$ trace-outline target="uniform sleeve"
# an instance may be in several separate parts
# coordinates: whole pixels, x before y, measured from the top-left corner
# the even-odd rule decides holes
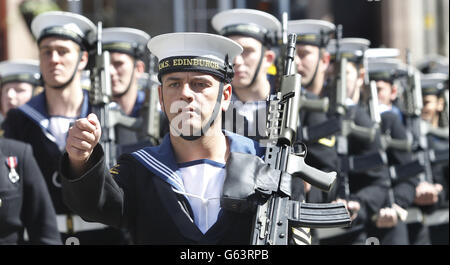
[[[449,186],[449,164],[448,159],[446,162],[438,163],[432,163],[431,168],[432,168],[432,172],[434,183],[443,185],[443,191],[439,195],[439,201],[436,207],[444,207],[448,206],[448,202],[449,196],[448,198]],[[429,144],[429,148],[438,151],[446,150],[448,153],[449,142],[448,140],[442,139],[429,135],[427,138]]]
[[[306,164],[318,169],[326,172],[337,171],[338,165],[338,156],[334,147],[335,141],[335,136],[331,136],[328,138],[323,138],[314,142],[306,142],[307,150],[307,155],[305,159]],[[327,117],[323,112],[303,111],[300,114],[301,126],[314,126],[325,123],[327,121]],[[308,202],[323,202],[329,197],[326,193],[314,187],[313,186],[307,196]],[[306,94],[307,98],[312,99],[316,99],[315,95]],[[297,133],[301,133],[300,128]]]
[[[416,184],[414,180],[418,178],[414,178],[409,180],[401,182],[394,186],[394,191],[395,203],[402,207],[403,208],[407,208],[412,205],[415,197],[415,190]]]
[[[394,113],[390,112],[386,112],[381,115],[382,123],[382,130],[383,134],[387,134],[393,139],[405,140],[407,137],[406,129],[398,117]],[[396,165],[405,163],[409,162],[413,160],[411,152],[402,151],[393,149],[387,149],[387,153],[390,165]]]
[[[56,217],[55,211],[45,182],[40,170],[33,156],[31,146],[26,145],[22,158],[24,169],[24,184],[23,198],[24,198],[21,217],[29,235],[30,243],[35,244],[61,244],[60,234],[57,228]]]
[[[386,201],[388,194],[388,187],[381,185],[371,185],[365,187],[361,189],[354,195],[356,200],[363,204],[363,208],[366,210],[367,218],[377,213],[384,205]]]
[[[381,148],[380,135],[378,131],[374,141],[370,141],[366,139],[362,139],[358,137],[352,136],[348,137],[349,151],[348,149],[349,155],[354,155],[367,154],[376,151]],[[369,115],[361,108],[357,106],[353,106],[355,107],[350,108],[348,115],[353,115],[353,119],[356,125],[367,128],[372,128],[374,125]]]
[[[377,153],[381,148],[380,132],[381,131],[377,130],[374,141],[369,141],[365,139],[361,139],[357,137],[352,136],[348,138],[348,156],[354,156],[367,155]],[[350,172],[351,178],[357,182],[359,182],[357,186],[363,186],[370,185],[374,183],[380,184],[381,183],[385,183],[389,178],[388,171],[387,167],[383,166],[378,168],[368,170],[364,172]],[[354,121],[356,125],[367,128],[372,128],[374,124],[371,120],[370,116],[360,107],[355,107],[354,111],[355,111]]]
[[[314,142],[310,142],[306,143],[308,149],[307,156],[305,162],[310,165],[319,169],[327,172],[334,171],[338,168],[338,156],[334,146],[335,139],[334,136],[330,136],[330,138],[324,138]],[[300,125],[303,126],[311,127],[326,123],[328,119],[325,113],[312,111],[301,111],[300,120]],[[317,97],[308,93],[305,96],[309,99],[316,99]],[[302,134],[300,128],[298,131],[298,135]]]
[[[362,172],[349,172],[350,188],[355,194],[356,199],[363,203],[368,217],[374,214],[385,204],[388,193],[388,187],[386,183],[389,179],[389,172],[386,166],[375,168]],[[349,137],[349,155],[366,155],[375,153],[381,148],[380,133],[378,129],[373,142],[355,137]],[[360,107],[355,107],[354,111],[355,111],[354,121],[356,125],[368,128],[374,127],[369,115]]]
[[[70,169],[68,154],[64,153],[60,166],[60,171],[62,176],[62,186],[63,200],[71,210],[78,214],[87,221],[99,222],[110,226],[119,227],[125,227],[127,222],[124,217],[127,216],[125,202],[125,195],[129,188],[128,184],[129,176],[134,175],[134,168],[130,163],[130,159],[121,158],[116,166],[109,170],[105,164],[103,150],[99,144],[94,149],[94,150],[88,162],[90,168],[81,176],[74,176]]]
[[[395,203],[404,208],[409,207],[413,202],[415,195],[415,188],[419,181],[417,177],[413,177],[406,180],[395,184],[393,188],[394,190]],[[403,140],[407,138],[406,130],[404,126],[401,122],[397,115],[392,112],[386,112],[381,115],[382,121],[382,129],[383,133],[390,135],[394,139],[398,139]],[[393,149],[388,149],[387,153],[390,165],[399,165],[413,161],[412,153]]]

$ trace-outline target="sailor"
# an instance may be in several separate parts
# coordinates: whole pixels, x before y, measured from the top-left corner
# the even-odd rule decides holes
[[[12,60],[0,62],[0,90],[1,94],[0,105],[0,116],[2,120],[10,109],[19,107],[29,101],[34,94],[40,89],[36,88],[41,85],[40,78],[39,62],[35,60]]]
[[[232,104],[224,116],[224,124],[225,128],[232,131],[250,138],[257,141],[266,137],[267,100],[274,90],[268,78],[268,69],[274,64],[276,55],[272,48],[276,46],[281,33],[281,24],[276,17],[262,11],[250,9],[232,9],[218,13],[213,17],[211,22],[215,30],[221,35],[229,38],[235,41],[243,47],[243,53],[237,56],[234,61],[235,75],[232,82],[233,89]]]
[[[423,101],[422,116],[423,121],[428,125],[430,129],[426,136],[428,151],[433,150],[436,155],[440,151],[448,154],[449,143],[448,141],[448,129],[445,130],[447,134],[447,138],[433,133],[433,129],[438,129],[439,114],[443,109],[444,102],[440,96],[445,90],[445,83],[448,79],[448,75],[436,73],[421,75],[421,81]],[[436,213],[437,214],[444,213],[442,216],[448,215],[448,155],[447,160],[437,163],[431,162],[431,171],[432,179],[420,179],[420,183],[416,188],[416,194],[414,200],[415,205],[419,207],[425,215]],[[417,222],[408,224],[410,244],[417,244],[421,245],[432,244],[444,244],[448,243],[448,233],[444,233],[448,230],[448,221],[432,224]],[[425,221],[430,221],[431,219],[425,217]]]
[[[399,59],[398,58],[400,54],[400,50],[395,48],[374,48],[366,50],[366,58],[371,67],[369,76],[370,81],[376,81],[378,93],[379,109],[382,112],[389,111],[397,115],[401,122],[405,123],[403,114],[398,106],[399,102],[399,96],[403,89],[405,89],[402,85],[405,78],[408,72],[408,66]],[[369,92],[366,89],[365,93]]]
[[[45,179],[57,214],[58,228],[61,233],[63,243],[96,244],[113,244],[121,240],[121,234],[99,223],[90,223],[86,222],[72,212],[63,202],[61,191],[61,180],[58,163],[66,146],[67,133],[71,123],[80,117],[86,117],[89,112],[89,105],[88,92],[82,89],[80,78],[81,72],[88,63],[88,50],[95,40],[96,36],[96,27],[90,20],[83,16],[69,12],[53,11],[40,14],[32,21],[31,28],[38,44],[40,67],[44,88],[44,92],[34,97],[27,103],[18,108],[9,111],[3,125],[5,132],[5,137],[23,141],[30,144],[33,148],[34,155]]]
[[[171,132],[165,136],[161,146],[147,147],[131,154],[123,155],[116,166],[112,168],[109,174],[105,167],[102,147],[97,144],[101,134],[96,116],[91,114],[87,118],[77,120],[69,132],[67,150],[61,163],[64,177],[63,190],[66,202],[85,218],[116,226],[126,226],[130,231],[135,243],[141,244],[249,244],[252,221],[254,217],[252,213],[239,213],[226,208],[227,202],[220,203],[221,194],[227,193],[227,180],[240,180],[232,185],[232,189],[248,187],[239,181],[246,179],[246,175],[252,176],[264,165],[258,156],[263,155],[257,143],[245,137],[221,130],[221,112],[226,110],[231,100],[231,80],[233,76],[232,60],[242,52],[242,47],[234,41],[218,35],[202,33],[170,33],[154,37],[148,44],[149,50],[159,58],[159,77],[161,84],[159,91],[160,103],[170,122]],[[274,173],[269,169],[268,174]]]
[[[393,139],[407,141],[408,137],[407,130],[400,119],[399,110],[395,105],[395,101],[398,93],[397,84],[397,79],[404,78],[407,74],[407,66],[398,59],[390,58],[386,57],[387,52],[379,53],[381,55],[377,57],[375,51],[371,49],[371,57],[368,58],[368,68],[369,80],[375,82],[377,88],[378,102],[378,109],[381,119],[381,133]],[[390,188],[390,193],[391,197],[388,197],[384,206],[379,211],[369,227],[369,235],[377,237],[382,245],[405,245],[409,244],[408,231],[406,223],[407,212],[405,211],[413,204],[415,193],[415,189],[419,182],[417,175],[411,174],[405,180],[397,181],[391,175]],[[406,149],[400,149],[387,146],[385,150],[387,155],[389,166],[405,165],[407,163],[413,161],[412,153]]]
[[[284,62],[276,62],[274,48],[280,48],[282,25],[274,16],[261,11],[249,9],[233,9],[217,13],[212,20],[213,27],[221,34],[230,38],[243,46],[244,50],[242,54],[237,56],[234,62],[236,73],[232,83],[233,87],[232,107],[225,114],[225,128],[233,128],[233,131],[263,143],[267,136],[265,132],[268,109],[269,97],[275,93],[279,85],[273,82],[274,75],[268,73],[274,64],[283,66]],[[308,150],[306,161],[309,165],[324,171],[335,171],[334,163],[338,162],[335,149],[315,141],[306,143]],[[300,109],[300,125],[304,127],[327,121],[324,113]],[[308,190],[306,201],[311,202],[321,202],[321,190],[310,186],[307,182],[299,181],[294,186],[306,186]],[[295,233],[294,240],[298,243],[311,243],[303,241],[310,236],[307,229],[300,229],[308,232],[307,236],[296,236],[304,232]],[[306,90],[302,94],[307,98],[318,98]],[[296,131],[299,132],[297,139],[302,141],[301,128]],[[282,59],[281,54],[278,59]]]
[[[0,160],[4,162],[0,164],[0,245],[5,244],[61,244],[61,239],[57,227],[55,211],[44,179],[34,158],[30,145],[9,139],[0,138]],[[24,230],[26,230],[26,237]]]
[[[352,156],[362,156],[371,154],[377,151],[377,144],[351,135],[344,141],[334,145],[340,156],[340,170],[343,174],[338,180],[337,189],[328,194],[328,200],[343,200],[353,214],[353,226],[344,235],[321,239],[321,244],[360,244],[365,242],[366,238],[365,229],[368,214],[376,212],[382,204],[382,200],[379,196],[387,192],[380,179],[386,177],[384,170],[374,169],[363,172],[352,172],[345,159]],[[335,79],[335,74],[328,81],[326,75],[330,74],[328,67],[330,62],[337,64],[335,60],[331,61],[332,57],[330,48],[334,43],[329,44],[329,39],[336,28],[333,24],[325,21],[308,20],[290,21],[289,31],[299,34],[297,45],[298,53],[298,71],[306,76],[304,86],[318,96],[324,97],[332,94],[333,90],[337,90]],[[351,75],[342,76],[348,84],[344,89],[347,96],[345,100],[345,115],[340,118],[352,122],[360,127],[373,128],[369,115],[357,105],[359,98],[357,91],[364,83],[364,73],[360,64],[363,62],[364,51],[370,43],[366,40],[351,38],[339,41],[340,54],[346,55],[350,59],[346,70]],[[335,119],[334,110],[330,107],[329,120]],[[349,184],[349,189],[345,188],[346,178]],[[348,141],[347,147],[341,145]],[[338,69],[335,64],[332,69]]]
[[[326,76],[325,75],[330,63],[331,56],[330,55],[326,48],[335,31],[336,27],[333,23],[321,20],[306,19],[302,20],[292,20],[288,22],[288,33],[293,33],[297,34],[297,45],[296,49],[297,57],[296,56],[297,71],[302,77],[302,87],[316,95],[320,95],[323,89]]]
[[[111,109],[115,110],[120,113],[115,115],[125,115],[132,118],[139,119],[145,119],[147,110],[144,106],[146,102],[152,100],[148,97],[157,97],[155,90],[153,94],[147,95],[145,88],[140,87],[140,79],[149,78],[145,75],[146,63],[149,59],[149,55],[147,51],[146,46],[151,37],[143,31],[134,28],[116,27],[103,29],[102,34],[102,47],[104,51],[108,51],[110,55],[110,66],[109,71],[111,78],[112,100],[115,103],[110,104]],[[118,155],[125,152],[132,152],[147,144],[147,140],[140,131],[145,129],[143,125],[142,128],[129,128],[120,123],[115,126],[115,133]],[[156,137],[152,135],[147,137]],[[157,109],[153,110],[158,113]]]

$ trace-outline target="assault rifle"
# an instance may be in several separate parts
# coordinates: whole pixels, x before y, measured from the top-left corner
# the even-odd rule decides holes
[[[330,227],[344,227],[350,224],[349,215],[343,203],[327,204],[316,204],[304,203],[290,200],[288,192],[282,188],[282,183],[290,183],[290,177],[299,177],[317,187],[327,191],[333,186],[336,178],[336,172],[326,173],[307,165],[304,161],[306,154],[306,146],[302,144],[295,144],[299,118],[298,117],[301,102],[300,91],[301,78],[299,74],[291,74],[291,66],[295,55],[296,34],[290,34],[288,38],[283,75],[278,93],[270,98],[268,125],[269,141],[265,156],[265,163],[273,168],[290,174],[281,174],[278,183],[278,188],[265,199],[259,202],[253,224],[251,240],[253,245],[287,245],[288,225],[313,228]]]
[[[314,126],[302,126],[300,134],[303,142],[313,142],[319,139],[330,136],[340,130],[339,124],[330,120],[325,122]],[[282,79],[285,72],[286,64],[286,51],[288,35],[287,32],[287,26],[288,16],[285,11],[282,15],[282,34],[280,46],[280,55],[277,59],[277,83],[280,84]],[[305,95],[305,91],[301,89],[301,85],[299,86],[300,94],[300,105],[302,110],[311,111],[322,112],[326,113],[329,108],[329,98],[315,99],[307,99]],[[295,66],[292,72],[296,72]]]
[[[102,133],[100,141],[99,141],[105,153],[105,162],[107,166],[111,167],[115,165],[117,158],[116,140],[114,128],[118,123],[129,128],[139,128],[142,122],[138,121],[134,118],[129,117],[125,115],[117,108],[112,108],[110,105],[112,95],[110,75],[109,69],[110,65],[110,59],[109,52],[102,49],[102,22],[98,22],[97,43],[95,58],[95,64],[90,71],[91,87],[89,94],[89,98],[92,111],[98,117],[101,127]]]
[[[405,221],[408,214],[407,210],[403,209],[400,207],[394,206],[395,204],[394,186],[398,183],[405,181],[416,176],[424,171],[424,167],[420,161],[415,160],[398,165],[393,165],[389,166],[389,164],[386,153],[388,149],[400,151],[411,152],[412,148],[412,141],[409,139],[395,139],[391,138],[390,132],[386,132],[386,134],[381,134],[381,149],[380,151],[386,160],[386,164],[389,168],[388,191],[388,199],[387,206],[391,208],[394,207],[400,220]],[[381,129],[381,116],[378,109],[378,94],[375,80],[370,82],[369,110],[372,119],[376,124],[377,128]],[[372,221],[376,221],[378,217],[376,213],[372,218]]]
[[[419,160],[415,160],[401,165],[391,166],[389,168],[390,178],[392,182],[391,184],[399,182],[404,181],[421,173],[424,171],[424,166]],[[385,152],[389,149],[400,151],[408,152],[412,152],[413,144],[411,138],[403,139],[395,139],[391,137],[390,132],[386,132],[385,134],[380,133],[381,147],[380,153],[381,151],[385,157],[386,156]],[[378,104],[378,96],[377,89],[375,81],[370,81],[370,87],[369,110],[372,118],[378,128],[382,127],[381,126],[381,117],[377,108]],[[388,162],[387,157],[386,158],[386,162]]]
[[[423,106],[423,102],[419,71],[411,65],[411,55],[409,50],[406,53],[407,58],[406,59],[408,67],[407,85],[402,94],[403,108],[403,112],[406,118],[406,126],[412,134],[413,144],[413,149],[418,159],[425,166],[425,172],[420,174],[420,180],[433,183],[430,157],[426,135],[426,131],[424,129],[424,124],[421,118],[421,114]]]
[[[427,135],[430,134],[436,135],[441,137],[447,135],[448,139],[448,130],[442,134],[439,129],[433,129],[431,126],[421,119],[421,114],[423,106],[423,102],[420,79],[420,72],[411,65],[411,55],[409,50],[406,51],[406,59],[408,66],[407,84],[402,94],[402,110],[406,118],[406,125],[412,134],[413,140],[413,150],[417,159],[424,165],[425,169],[419,176],[421,182],[425,182],[434,183],[432,172],[432,164],[448,161],[449,157],[448,150],[431,150],[428,145]],[[423,219],[423,215],[420,209],[414,207],[409,209],[408,210],[408,217],[405,223],[418,222],[423,222],[428,223],[426,219],[434,219],[429,217]],[[445,212],[448,221],[448,208],[443,212]]]
[[[340,47],[340,42],[342,38],[342,25],[338,25],[336,32],[336,46],[335,77],[329,88],[330,104],[330,113],[340,124],[341,129],[336,136],[337,153],[340,159],[340,173],[341,181],[338,190],[338,196],[349,201],[350,193],[348,174],[351,171],[365,171],[384,164],[383,158],[379,153],[357,156],[348,156],[348,137],[353,136],[371,142],[375,140],[377,127],[369,128],[356,125],[351,118],[347,117],[348,107],[346,103],[347,97],[346,72],[347,66],[347,58],[341,56]]]
[[[450,125],[449,114],[449,96],[448,79],[447,82],[447,88],[445,88],[445,90],[443,94],[444,104],[445,102],[444,111],[441,112],[441,123],[442,127],[447,128],[447,132]]]
[[[146,78],[146,83],[144,87],[145,91],[145,99],[144,103],[142,107],[142,116],[138,119],[143,119],[143,124],[138,133],[139,141],[148,141],[154,145],[158,145],[160,138],[160,113],[158,109],[159,100],[158,99],[158,87],[160,84],[156,77],[155,66],[157,61],[155,56],[150,55],[149,64],[149,72]]]

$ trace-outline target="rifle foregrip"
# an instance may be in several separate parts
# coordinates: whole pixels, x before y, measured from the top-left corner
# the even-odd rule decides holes
[[[411,152],[412,148],[412,144],[411,141],[407,140],[394,139],[390,139],[387,143],[387,147],[390,148],[397,150],[405,151],[407,152]]]
[[[447,128],[431,128],[428,130],[429,134],[442,138],[447,139],[449,139],[449,130],[448,126]]]
[[[370,128],[359,126],[353,123],[351,123],[350,126],[350,132],[349,134],[357,137],[361,139],[366,139],[372,142],[374,141],[376,133],[376,127]]]
[[[301,106],[302,108],[310,111],[323,112],[328,112],[329,104],[329,100],[328,98],[318,99],[312,100],[314,99],[308,99],[303,96],[302,95],[301,102]]]

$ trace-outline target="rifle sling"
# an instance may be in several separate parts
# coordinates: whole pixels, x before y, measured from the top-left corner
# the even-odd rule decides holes
[[[447,147],[446,149],[440,150],[438,150],[434,149],[429,151],[430,162],[434,164],[442,163],[450,161],[449,160],[449,150]]]
[[[408,180],[408,179],[416,176],[421,173],[422,173],[426,170],[425,169],[423,165],[420,161],[416,160],[410,162],[399,165],[393,166],[390,167],[391,174],[391,178],[394,183],[397,183],[402,182]]]
[[[324,122],[314,126],[303,127],[303,140],[309,142],[313,142],[318,140],[322,138],[328,137],[337,133],[341,130],[341,122],[336,118],[330,118],[330,119]]]
[[[383,166],[387,164],[387,159],[383,153],[379,152],[374,152],[372,153],[363,155],[349,156],[345,158],[344,159],[344,165],[347,167],[348,171],[346,172],[362,172],[374,169]]]

